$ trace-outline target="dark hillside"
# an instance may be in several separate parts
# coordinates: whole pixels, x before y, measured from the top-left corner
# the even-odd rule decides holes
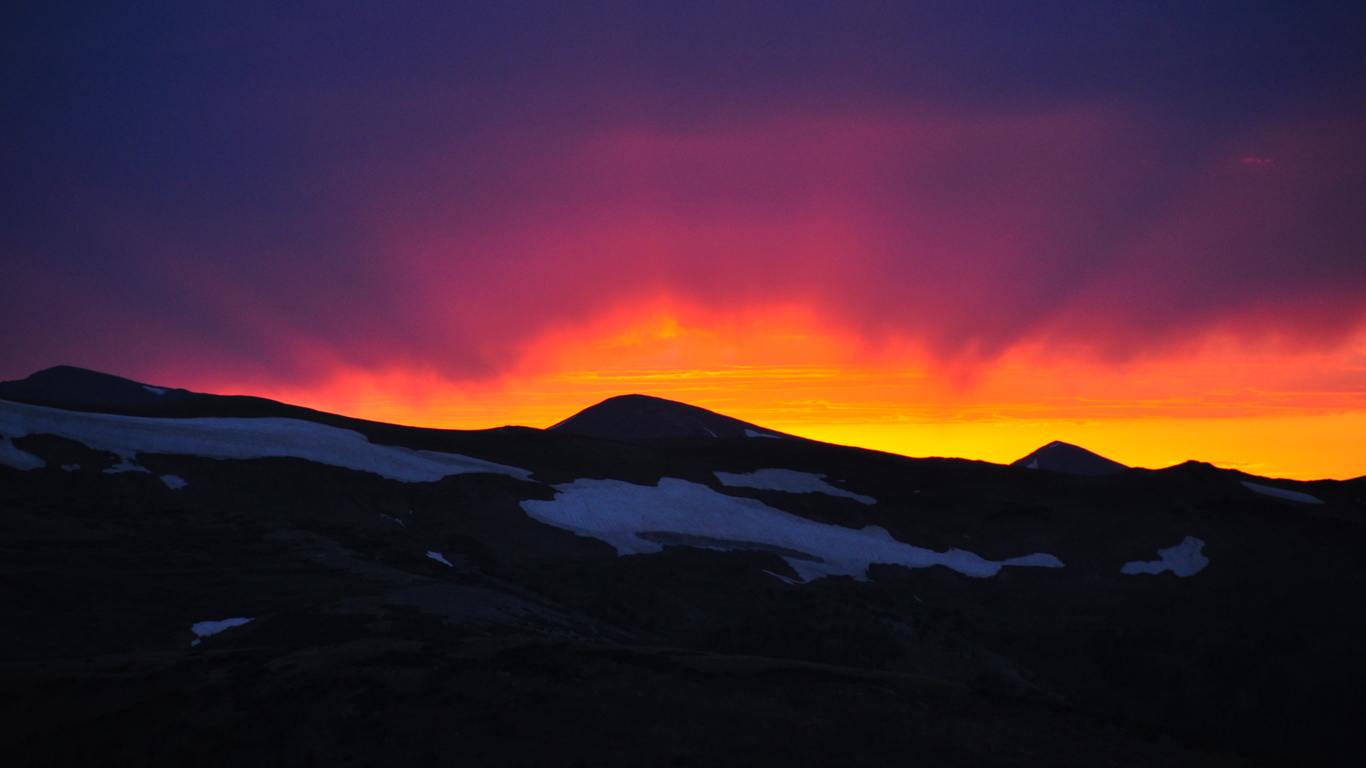
[[[949,459],[915,459],[794,439],[609,438],[518,428],[468,432],[420,430],[321,416],[296,423],[304,441],[272,421],[235,420],[218,432],[169,418],[135,423],[0,402],[0,597],[8,615],[0,637],[0,748],[30,764],[237,764],[265,759],[345,765],[460,760],[493,765],[903,765],[910,756],[927,765],[1354,765],[1366,742],[1354,719],[1366,708],[1365,599],[1366,500],[1358,482],[1269,480],[1199,464],[1089,476]],[[203,636],[194,628],[232,618],[252,620]],[[215,408],[247,401],[210,397],[182,402]],[[294,452],[250,457],[241,446]],[[451,473],[418,478],[436,460]]]

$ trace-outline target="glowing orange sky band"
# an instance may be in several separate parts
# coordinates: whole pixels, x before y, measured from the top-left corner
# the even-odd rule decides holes
[[[545,427],[611,395],[635,392],[683,401],[794,434],[915,456],[940,455],[1008,462],[1054,439],[1073,442],[1132,466],[1163,467],[1191,458],[1268,476],[1345,479],[1366,474],[1366,337],[1336,349],[1298,352],[1268,348],[1253,350],[1228,338],[1210,337],[1167,356],[1118,365],[1090,362],[1022,345],[990,365],[964,371],[935,361],[911,344],[886,343],[874,349],[852,335],[822,327],[818,319],[800,307],[782,306],[725,315],[663,302],[607,314],[596,323],[546,334],[525,349],[521,364],[512,372],[489,382],[458,382],[416,365],[378,370],[338,369],[331,379],[313,386],[253,391],[287,401],[376,420],[433,427],[475,429],[514,423]]]

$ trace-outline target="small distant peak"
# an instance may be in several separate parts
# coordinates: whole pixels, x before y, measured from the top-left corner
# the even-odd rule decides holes
[[[1104,457],[1083,448],[1061,441],[1053,441],[1011,464],[1015,466],[1081,475],[1102,475],[1111,474],[1125,470],[1127,466]]]
[[[1208,462],[1193,460],[1187,460],[1170,468],[1182,471],[1189,474],[1209,475],[1226,472],[1225,471]]]

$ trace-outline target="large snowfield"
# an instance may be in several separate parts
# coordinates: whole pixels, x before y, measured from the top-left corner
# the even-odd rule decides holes
[[[874,563],[897,564],[915,568],[942,565],[972,577],[994,577],[1004,565],[1062,568],[1063,564],[1057,557],[1042,552],[1001,561],[990,561],[971,552],[953,548],[941,553],[898,541],[878,525],[855,529],[820,523],[783,512],[752,499],[732,497],[697,483],[666,477],[656,486],[635,485],[624,481],[583,479],[556,486],[556,499],[522,501],[522,507],[533,519],[607,542],[616,548],[619,555],[656,553],[668,542],[714,549],[747,549],[777,552],[805,581],[838,574],[866,581],[868,566]]]
[[[222,459],[249,459],[273,457],[299,458],[354,470],[366,471],[391,479],[408,482],[432,482],[451,475],[476,472],[505,474],[520,479],[529,479],[529,471],[455,454],[376,445],[358,432],[295,419],[279,418],[198,418],[180,419],[150,418],[76,412],[0,401],[0,462],[24,470],[44,467],[43,459],[15,448],[11,439],[33,434],[48,434],[75,440],[93,449],[118,454],[123,470],[139,470],[134,457],[138,454],[177,454]]]

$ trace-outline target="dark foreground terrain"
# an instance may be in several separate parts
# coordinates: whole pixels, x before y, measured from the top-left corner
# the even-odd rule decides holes
[[[913,459],[780,437],[616,437],[522,428],[452,433],[358,422],[249,398],[184,395],[100,403],[87,386],[57,409],[0,400],[0,754],[7,765],[728,765],[1129,766],[1356,765],[1366,746],[1359,719],[1366,707],[1364,530],[1366,483],[1269,481],[1201,464],[1088,476],[946,459]],[[731,515],[755,515],[804,532],[779,543],[662,492],[680,487]],[[405,480],[403,462],[425,460],[421,450],[461,455],[504,468]],[[262,430],[283,446],[282,418],[323,427],[280,455],[223,458]],[[831,542],[874,525],[898,548],[832,549]],[[1038,553],[1056,559],[966,573],[954,550],[992,564]],[[618,524],[638,513],[644,522],[627,534],[582,535],[594,514]],[[772,469],[825,482],[825,490],[781,490]],[[385,456],[323,450],[349,431]],[[201,623],[232,618],[252,620],[208,635]],[[677,520],[716,520],[716,529],[680,528]],[[577,496],[590,479],[612,492]],[[204,417],[214,434],[184,437]],[[718,426],[690,410],[687,423]],[[723,478],[768,478],[746,487]],[[556,519],[561,501],[582,503]]]

